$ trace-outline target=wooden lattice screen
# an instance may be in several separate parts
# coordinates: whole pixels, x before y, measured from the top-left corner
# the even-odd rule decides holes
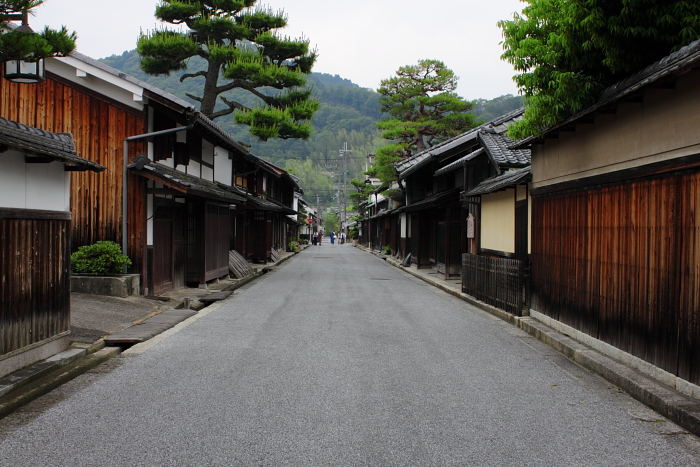
[[[526,262],[510,259],[489,257],[465,253],[462,257],[462,292],[490,305],[518,316],[522,315],[523,308],[527,305],[528,297],[526,282]]]

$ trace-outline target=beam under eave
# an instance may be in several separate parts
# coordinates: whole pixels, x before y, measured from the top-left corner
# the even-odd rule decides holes
[[[54,161],[56,159],[49,157],[41,157],[29,156],[25,156],[25,163],[31,164],[36,163],[50,163]]]
[[[90,170],[87,167],[83,166],[65,165],[64,167],[64,171],[69,172],[82,172]]]

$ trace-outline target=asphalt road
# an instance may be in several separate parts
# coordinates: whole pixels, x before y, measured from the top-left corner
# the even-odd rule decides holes
[[[671,466],[700,465],[697,439],[518,330],[350,246],[325,244],[310,248],[226,300],[166,334],[126,353],[117,364],[19,428],[9,431],[0,444],[0,466],[566,466]]]

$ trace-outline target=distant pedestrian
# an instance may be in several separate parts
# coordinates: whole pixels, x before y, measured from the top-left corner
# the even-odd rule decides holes
[[[314,232],[312,235],[312,245],[317,245],[318,241],[318,232]]]
[[[335,238],[335,232],[333,231],[331,231],[329,235],[330,235],[330,243],[333,244],[334,244]]]
[[[344,244],[345,242],[345,240],[346,236],[344,232],[341,232],[340,236],[341,240],[341,242],[339,243]]]
[[[318,245],[321,245],[322,242],[323,232],[321,229],[319,232],[318,230]]]

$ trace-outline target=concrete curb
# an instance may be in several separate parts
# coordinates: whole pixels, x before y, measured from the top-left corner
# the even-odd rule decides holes
[[[54,389],[79,376],[102,363],[119,354],[121,350],[115,347],[108,347],[88,355],[40,379],[6,395],[0,399],[0,418],[7,416],[21,407],[38,398],[48,393]]]
[[[700,437],[700,400],[688,396],[665,384],[599,352],[584,344],[559,332],[534,318],[526,316],[518,317],[479,301],[429,277],[421,275],[403,266],[396,259],[383,257],[388,263],[443,290],[500,319],[521,329],[540,341],[546,344],[586,369],[599,375],[642,403],[695,435]]]

